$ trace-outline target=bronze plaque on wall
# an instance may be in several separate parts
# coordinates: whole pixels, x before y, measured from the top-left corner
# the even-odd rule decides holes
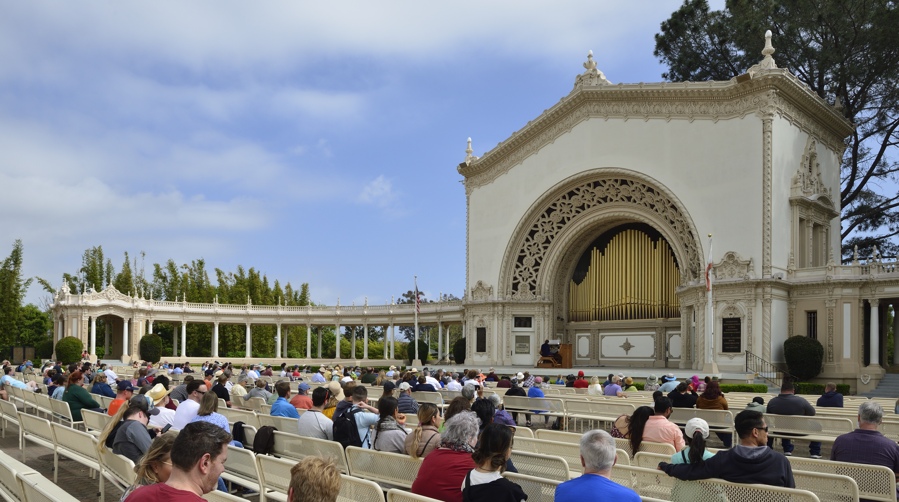
[[[722,318],[722,344],[721,351],[725,353],[737,353],[742,352],[741,341],[741,318]]]

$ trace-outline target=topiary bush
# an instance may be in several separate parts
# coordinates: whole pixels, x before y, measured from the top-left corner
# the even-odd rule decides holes
[[[766,394],[768,391],[768,387],[764,384],[720,384],[720,390],[724,393],[733,392]]]
[[[793,336],[784,341],[784,355],[789,374],[797,381],[807,381],[816,377],[822,370],[824,350],[823,345],[818,341],[814,339],[802,336]]]
[[[453,344],[452,351],[454,358],[455,364],[464,364],[466,357],[466,338],[461,338]]]
[[[56,358],[64,364],[68,364],[77,362],[81,360],[81,355],[84,349],[84,347],[80,339],[70,336],[66,336],[59,340],[56,344],[55,348]]]
[[[35,347],[35,353],[36,357],[43,359],[48,359],[52,358],[54,346],[52,338],[47,338],[40,341]]]
[[[163,345],[162,338],[156,334],[149,334],[140,338],[139,347],[140,358],[145,361],[155,363],[160,361],[162,355]]]
[[[429,349],[428,345],[425,341],[420,339],[418,343],[419,349],[418,349],[422,364],[427,364],[428,360],[429,353]],[[415,344],[411,341],[407,346],[407,360],[411,363],[415,358]]]

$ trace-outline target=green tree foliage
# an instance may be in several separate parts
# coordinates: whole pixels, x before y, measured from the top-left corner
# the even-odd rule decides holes
[[[163,345],[161,337],[156,334],[148,334],[140,338],[139,346],[140,358],[146,361],[155,363],[160,361],[162,355]]]
[[[21,308],[18,345],[36,346],[45,340],[50,339],[48,333],[52,328],[53,323],[49,314],[32,304],[28,304]]]
[[[813,0],[778,1],[774,0],[727,0],[724,11],[711,11],[706,0],[685,0],[684,5],[665,21],[656,37],[655,55],[669,68],[662,78],[673,81],[729,80],[760,61],[765,30],[772,30],[776,64],[788,70],[829,103],[840,102],[843,115],[857,126],[843,157],[839,199],[842,215],[843,259],[851,259],[853,246],[858,245],[860,256],[870,256],[875,245],[886,256],[899,254],[895,239],[899,231],[899,197],[894,184],[899,168],[896,161],[899,143],[899,46],[896,42],[896,28],[899,24],[899,6],[892,0],[859,0],[836,2]]]
[[[134,295],[137,293],[128,253],[124,252],[124,261],[122,267],[119,272],[115,277],[113,284],[116,289],[123,293]]]
[[[84,349],[82,342],[78,338],[67,336],[58,341],[55,348],[56,358],[64,364],[68,364],[77,362],[81,359],[81,355]]]
[[[824,348],[820,342],[814,339],[802,336],[793,336],[784,341],[784,357],[790,374],[796,381],[807,381],[817,376],[821,372],[823,363]]]
[[[460,338],[452,345],[452,350],[455,364],[459,365],[465,363],[466,355],[466,338]]]
[[[22,324],[22,302],[32,279],[24,279],[22,274],[23,254],[23,245],[21,240],[16,240],[9,256],[5,258],[0,266],[0,346],[7,347],[11,345],[20,343],[19,334]]]
[[[52,338],[47,337],[35,346],[35,354],[37,358],[44,359],[50,359],[53,355],[54,344]]]

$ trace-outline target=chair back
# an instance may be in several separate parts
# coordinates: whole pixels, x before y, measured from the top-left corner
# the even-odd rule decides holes
[[[554,480],[549,480],[533,476],[516,473],[507,472],[503,474],[504,477],[520,486],[527,496],[528,502],[553,502],[556,488],[561,482]]]
[[[381,487],[376,483],[372,481],[341,474],[341,485],[337,500],[339,502],[384,502],[384,493]]]
[[[408,491],[397,489],[391,489],[387,491],[387,502],[440,502],[440,500],[420,495],[414,494]]]
[[[349,469],[343,448],[338,442],[316,438],[304,437],[298,435],[280,431],[274,431],[275,439],[273,453],[278,456],[290,458],[298,461],[307,456],[318,456],[329,458],[334,461],[341,473],[348,474]]]
[[[409,455],[376,451],[358,447],[350,446],[345,449],[350,475],[396,487],[411,488],[412,484],[417,476],[423,459],[414,459]]]
[[[520,473],[546,479],[560,481],[566,481],[570,479],[570,475],[568,463],[562,457],[512,450],[511,459]]]

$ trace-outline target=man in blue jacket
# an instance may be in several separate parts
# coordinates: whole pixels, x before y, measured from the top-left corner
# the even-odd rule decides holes
[[[835,382],[826,382],[824,394],[817,399],[816,405],[820,407],[836,407],[843,408],[843,395],[837,392]]]

